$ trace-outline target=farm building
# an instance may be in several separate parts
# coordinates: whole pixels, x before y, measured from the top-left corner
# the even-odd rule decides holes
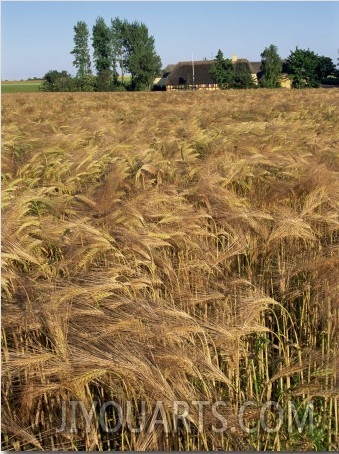
[[[174,67],[167,77],[166,84],[166,90],[170,91],[175,90],[194,89],[215,90],[219,88],[214,81],[210,73],[210,69],[215,60],[205,60],[203,61],[192,61],[180,62],[176,65]],[[246,59],[238,59],[235,55],[232,58],[233,63],[239,68],[247,70],[251,73],[254,80],[257,84],[260,77],[260,70],[261,62],[250,62]]]
[[[201,61],[191,62],[193,61],[180,62],[176,65],[167,77],[166,90],[171,91],[171,90],[194,89],[217,90],[217,84],[213,80],[209,72],[213,61],[209,61]]]
[[[154,81],[154,85],[161,89],[166,88],[167,91],[186,90],[217,90],[218,86],[214,81],[210,73],[210,69],[215,60],[205,60],[201,61],[190,61],[180,62],[176,64],[168,65],[164,70],[162,76],[155,79]],[[251,62],[247,59],[238,59],[237,56],[233,56],[232,60],[237,69],[242,70],[247,70],[252,76],[255,83],[258,84],[262,75],[261,66],[261,62]],[[284,88],[291,88],[291,81],[287,74],[282,73],[280,80],[281,86]]]

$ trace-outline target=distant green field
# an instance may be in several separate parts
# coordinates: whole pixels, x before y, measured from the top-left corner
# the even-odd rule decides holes
[[[39,91],[39,88],[42,82],[42,80],[32,80],[27,81],[2,81],[1,84],[1,92],[4,93],[37,92]]]

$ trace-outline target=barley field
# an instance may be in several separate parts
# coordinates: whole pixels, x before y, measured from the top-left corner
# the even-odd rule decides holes
[[[187,450],[297,450],[339,450],[339,369],[338,352],[339,308],[339,92],[320,90],[253,90],[169,93],[2,94],[2,450]]]

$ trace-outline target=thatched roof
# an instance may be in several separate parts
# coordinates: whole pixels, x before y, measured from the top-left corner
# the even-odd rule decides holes
[[[254,75],[258,75],[260,73],[261,69],[261,62],[250,62],[249,60],[245,59],[237,59],[234,63],[236,69],[239,70],[246,70],[250,72],[250,73]]]
[[[193,85],[193,61],[186,61],[184,62],[180,62],[176,65],[174,67],[167,78],[167,84],[172,85]],[[212,64],[217,60],[206,60],[202,61],[194,61],[194,83],[199,85],[204,84],[213,84],[214,82],[212,77],[209,72]],[[261,62],[250,62],[246,59],[238,59],[234,63],[236,69],[241,70],[248,70],[251,74],[255,74],[259,76],[261,64]]]
[[[261,72],[261,63],[260,61],[258,62],[249,62],[250,67],[251,69],[251,73],[253,74],[257,74]]]
[[[176,64],[170,64],[168,65],[163,69],[162,74],[163,79],[164,77],[168,77],[168,76],[173,70],[175,68]]]
[[[167,79],[167,84],[174,85],[193,85],[193,65],[192,61],[187,62],[179,62],[174,68],[169,75]],[[209,72],[211,65],[214,62],[206,60],[207,61],[194,61],[194,84],[214,84],[213,80]]]
[[[174,64],[169,64],[162,70],[161,77],[158,77],[154,79],[154,82],[153,82],[156,87],[165,87],[167,83],[167,78],[176,65]]]

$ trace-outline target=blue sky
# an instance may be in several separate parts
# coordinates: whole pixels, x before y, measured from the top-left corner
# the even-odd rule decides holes
[[[160,56],[164,67],[168,64],[191,59],[193,54],[195,60],[213,58],[220,48],[228,59],[234,54],[252,61],[260,61],[260,53],[271,44],[277,45],[280,57],[286,58],[297,46],[302,49],[310,49],[317,53],[332,58],[337,63],[339,44],[339,2],[307,1],[298,2],[242,1],[169,1],[120,1],[13,1],[1,1],[1,75],[3,80],[7,79],[11,80],[42,76],[51,69],[62,70],[75,74],[70,52],[73,48],[74,26],[80,20],[85,21],[91,31],[97,17],[102,16],[109,25],[111,18],[117,17],[131,21],[137,20],[144,23],[155,40],[156,51]]]

